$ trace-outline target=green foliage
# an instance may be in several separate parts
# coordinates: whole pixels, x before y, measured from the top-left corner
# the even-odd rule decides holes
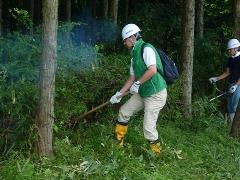
[[[182,89],[183,83],[183,78],[180,76],[176,83],[173,84],[167,88],[168,94],[167,100],[166,104],[163,109],[160,113],[160,119],[164,122],[162,123],[170,122],[181,123],[182,121],[182,105],[183,107],[182,101],[183,87]]]
[[[30,179],[34,177],[34,163],[28,158],[29,159],[25,159],[23,155],[13,152],[12,153],[7,164],[7,166],[4,166],[1,170],[2,172],[0,178],[2,175],[2,178],[7,179],[17,179],[21,180],[26,179]]]
[[[41,36],[37,35],[23,35],[19,33],[13,33],[4,38],[1,39],[0,46],[0,97],[1,101],[0,106],[1,121],[0,126],[2,136],[6,139],[0,139],[0,145],[2,148],[4,154],[14,146],[31,149],[35,136],[33,133],[36,129],[34,127],[34,119],[36,118],[39,92],[38,86],[39,82],[39,73],[41,49]],[[90,96],[87,101],[85,101],[89,94],[83,94],[88,91],[86,86],[81,80],[81,74],[87,73],[88,69],[99,65],[97,63],[98,54],[93,47],[84,44],[77,46],[68,39],[64,39],[66,34],[63,30],[60,29],[59,37],[58,56],[58,69],[56,79],[56,112],[57,118],[61,124],[73,117],[85,111],[88,107],[89,101],[93,101]],[[94,90],[90,93],[94,94]],[[57,126],[55,126],[55,130],[57,130]]]
[[[115,40],[116,26],[108,22],[102,22],[100,30],[87,24],[79,23],[60,23],[58,33],[58,55],[56,77],[55,106],[55,113],[56,121],[54,125],[55,134],[54,139],[54,147],[55,159],[37,158],[33,152],[33,148],[36,137],[36,129],[34,122],[37,112],[39,72],[41,53],[41,32],[32,36],[13,33],[1,39],[0,44],[0,116],[0,142],[1,152],[0,179],[236,179],[240,176],[239,171],[239,161],[240,157],[239,142],[228,137],[228,127],[218,109],[218,100],[210,103],[206,95],[210,91],[207,79],[211,76],[220,72],[224,69],[225,49],[226,40],[232,36],[232,29],[230,25],[230,1],[213,0],[205,2],[205,35],[204,39],[196,41],[194,64],[193,89],[193,119],[188,121],[182,118],[182,104],[181,100],[183,83],[182,78],[176,83],[168,88],[168,100],[167,104],[160,114],[158,126],[162,150],[161,156],[157,157],[150,151],[148,142],[144,139],[142,128],[142,114],[135,115],[129,124],[129,131],[126,137],[124,148],[119,148],[113,136],[113,128],[117,113],[110,105],[98,111],[89,122],[80,122],[74,130],[66,128],[66,124],[77,118],[85,112],[107,101],[116,91],[120,89],[129,74],[130,59],[127,55],[115,54],[104,56],[98,52],[106,53],[107,44],[88,45],[72,40],[75,36],[74,31],[75,26],[84,26],[94,37],[95,41],[99,41],[104,34],[103,42]],[[181,27],[180,21],[181,1],[165,1],[141,1],[134,7],[137,11],[131,14],[130,20],[140,26],[145,40],[166,50],[180,65],[179,58]],[[28,12],[14,7],[9,12],[19,26],[30,28],[32,24]],[[91,38],[86,40],[92,42]]]
[[[127,77],[129,69],[125,66],[129,63],[129,59],[124,56],[118,55],[103,57],[94,63],[92,63],[91,68],[82,72],[70,74],[66,75],[66,71],[59,68],[57,76],[56,93],[56,115],[58,120],[63,124],[71,119],[76,117],[95,106],[99,105],[109,100],[110,96],[116,92],[120,88],[124,81]]]
[[[214,38],[216,37],[209,37],[209,39],[205,38],[203,40],[199,41],[196,42],[194,59],[193,72],[193,90],[195,95],[198,96],[202,96],[209,92],[209,89],[210,85],[208,81],[209,78],[220,74],[225,70],[225,66],[227,61],[227,57],[225,53],[226,52],[225,43],[221,43],[217,42]]]
[[[209,17],[219,17],[219,15],[225,15],[225,16],[230,14],[231,12],[231,1],[229,0],[207,0],[204,2],[205,14]]]
[[[211,129],[214,125],[216,129],[217,128],[221,129],[223,126],[224,122],[223,118],[218,111],[216,101],[214,102],[209,102],[209,98],[200,98],[194,100],[192,108],[193,110],[193,118],[190,122],[190,126],[191,130],[196,131],[201,131],[207,129]]]
[[[199,92],[200,86],[197,93],[196,91],[197,95],[193,98],[192,105],[192,114],[193,118],[190,120],[184,120],[182,115],[183,111],[182,93],[183,80],[181,76],[178,81],[172,85],[168,87],[168,97],[166,106],[165,106],[160,114],[160,118],[158,119],[161,119],[162,123],[173,123],[177,126],[186,130],[189,130],[195,132],[200,131],[204,131],[215,126],[215,128],[222,128],[223,124],[225,123],[223,119],[224,119],[223,115],[218,111],[219,105],[219,101],[215,100],[216,101],[209,102],[210,98],[209,98],[205,96],[199,96],[202,92]]]
[[[31,142],[29,134],[32,131],[30,127],[33,123],[33,120],[36,113],[36,107],[38,100],[37,98],[38,94],[38,89],[37,84],[38,80],[39,54],[38,42],[36,37],[26,35],[24,36],[17,33],[13,33],[15,34],[10,34],[5,38],[1,40],[0,45],[1,52],[0,53],[1,60],[0,69],[1,74],[0,87],[0,100],[1,98],[0,108],[1,120],[0,127],[3,131],[7,130],[5,135],[3,132],[4,141],[0,140],[0,144],[3,149],[3,153],[7,153],[10,148],[16,145],[18,146],[21,144],[22,147],[29,147],[29,142]],[[27,140],[22,142],[23,139]]]
[[[106,121],[99,123],[81,123],[80,127],[74,131],[62,131],[60,137],[55,139],[55,158],[51,161],[45,158],[38,159],[33,156],[31,158],[25,157],[18,152],[11,151],[8,160],[1,163],[0,172],[2,178],[7,179],[103,179],[237,179],[239,176],[239,159],[240,155],[239,144],[236,140],[229,138],[227,134],[228,126],[224,125],[219,129],[215,127],[216,120],[211,122],[212,128],[206,131],[194,132],[177,127],[171,123],[163,125],[160,122],[158,127],[161,137],[162,153],[158,158],[150,152],[148,142],[144,139],[142,131],[142,119],[136,116],[132,120],[130,124],[124,147],[119,147],[113,137],[113,124]],[[213,119],[218,116],[212,116]]]
[[[9,12],[11,16],[15,19],[19,26],[22,26],[28,29],[30,29],[32,26],[33,22],[32,22],[29,14],[28,11],[24,10],[25,9],[14,8],[13,9],[9,9]]]
[[[129,58],[121,55],[113,55],[108,57],[104,57],[99,54],[94,47],[84,44],[77,46],[68,35],[68,30],[73,27],[63,26],[59,29],[58,46],[58,53],[56,78],[55,107],[56,123],[54,127],[56,131],[61,127],[67,123],[93,107],[109,100],[110,96],[121,87],[128,74],[129,68],[125,65],[129,64]],[[1,119],[0,128],[3,132],[3,138],[0,142],[4,154],[8,153],[8,150],[15,146],[24,148],[31,149],[36,136],[33,134],[35,130],[34,119],[36,118],[39,92],[38,86],[39,82],[39,73],[41,49],[40,36],[38,35],[31,36],[18,33],[13,33],[2,39],[0,43],[0,62],[0,97],[1,101],[0,108]]]
[[[116,54],[106,56],[101,56],[88,46],[75,47],[74,44],[68,43],[59,47],[59,64],[56,79],[55,115],[56,115],[54,147],[55,159],[51,160],[35,158],[34,154],[26,155],[26,149],[32,146],[32,141],[35,137],[32,119],[35,118],[37,97],[37,75],[38,59],[33,64],[32,59],[39,57],[40,48],[19,35],[20,42],[16,41],[14,45],[6,45],[10,61],[4,61],[0,75],[1,89],[2,102],[10,102],[2,104],[2,115],[18,122],[22,129],[18,134],[26,135],[27,139],[19,141],[19,135],[17,140],[12,140],[12,144],[18,140],[21,145],[25,143],[24,151],[19,151],[8,148],[6,152],[7,156],[1,163],[0,172],[0,178],[9,179],[135,179],[209,179],[214,178],[218,179],[235,178],[239,177],[239,142],[228,137],[228,128],[217,111],[217,102],[209,103],[207,98],[194,98],[193,105],[193,121],[187,121],[182,118],[182,105],[180,100],[182,95],[182,79],[168,88],[168,104],[161,113],[158,125],[162,149],[161,157],[157,157],[150,151],[148,142],[144,138],[142,130],[142,116],[134,116],[129,125],[129,131],[126,138],[124,147],[120,149],[113,136],[114,121],[117,115],[110,106],[98,111],[98,121],[93,123],[81,122],[74,130],[68,129],[64,126],[69,120],[76,118],[87,110],[108,100],[123,84],[129,73],[130,57]],[[84,64],[82,60],[87,61],[87,66],[72,69],[69,63]],[[78,53],[84,55],[84,52],[96,54],[87,58],[77,58]],[[24,47],[35,47],[35,55],[30,55]],[[13,51],[19,51],[17,58]],[[19,73],[9,73],[13,69]],[[18,47],[23,42],[22,48]],[[13,66],[15,62],[19,66]],[[26,51],[22,53],[21,49]],[[4,54],[2,50],[2,58]]]
[[[138,10],[142,8],[142,11],[137,11],[129,18],[134,22],[139,25],[140,29],[142,29],[143,38],[147,41],[161,47],[163,49],[170,49],[174,52],[179,43],[180,37],[180,31],[179,27],[181,27],[180,21],[180,17],[181,3],[178,1],[169,1],[165,2],[151,1],[145,1],[136,5]]]

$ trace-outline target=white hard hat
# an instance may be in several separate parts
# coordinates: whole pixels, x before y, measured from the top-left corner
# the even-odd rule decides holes
[[[131,36],[135,34],[136,34],[136,33],[141,31],[139,27],[137,25],[133,24],[127,24],[122,30],[122,38],[123,40],[130,37]]]
[[[240,47],[240,44],[238,40],[236,39],[230,39],[227,44],[227,49],[230,49]]]

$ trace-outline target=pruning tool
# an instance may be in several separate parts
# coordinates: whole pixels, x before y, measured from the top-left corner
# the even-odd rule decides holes
[[[228,92],[223,91],[218,88],[216,84],[216,83],[217,82],[213,83],[213,85],[217,92],[221,93],[220,94],[213,98],[212,98],[209,100],[210,102],[224,95],[228,95]]]

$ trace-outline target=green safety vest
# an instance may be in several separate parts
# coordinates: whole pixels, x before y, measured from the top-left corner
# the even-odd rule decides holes
[[[162,76],[161,77],[160,73],[155,73],[151,78],[140,85],[139,90],[139,95],[142,97],[148,97],[155,94],[159,92],[167,87],[166,83]],[[132,61],[132,65],[134,73],[136,80],[140,79],[143,75],[148,69],[145,63],[144,64],[143,56],[141,50],[142,44],[145,42],[141,39],[137,41],[132,50],[132,56],[133,60]],[[151,47],[154,51],[156,55],[156,64],[158,71],[162,71],[163,73],[163,69],[161,61],[159,56],[155,48],[150,44],[146,44],[145,48],[146,47]]]

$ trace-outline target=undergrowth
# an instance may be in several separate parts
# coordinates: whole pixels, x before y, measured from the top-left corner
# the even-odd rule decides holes
[[[156,156],[150,151],[148,142],[144,139],[142,127],[144,114],[140,113],[131,119],[124,147],[119,147],[115,140],[114,129],[118,106],[109,105],[99,110],[80,122],[73,128],[71,123],[88,110],[107,101],[115,92],[119,90],[128,76],[130,60],[129,56],[118,54],[114,54],[103,56],[96,51],[97,48],[85,45],[76,46],[73,42],[65,43],[70,36],[63,36],[67,39],[60,39],[58,49],[58,68],[56,74],[54,139],[54,159],[38,158],[35,154],[34,143],[37,137],[34,121],[37,110],[39,77],[38,73],[40,53],[39,38],[17,34],[12,34],[0,43],[1,49],[0,80],[1,116],[0,126],[1,134],[0,145],[1,149],[0,166],[0,179],[96,179],[238,179],[240,175],[240,142],[229,137],[229,125],[219,111],[219,101],[209,102],[209,98],[204,94],[208,90],[195,93],[192,105],[193,113],[192,120],[182,119],[182,104],[181,100],[183,83],[181,78],[175,84],[168,88],[168,99],[166,105],[160,114],[157,128],[160,132],[161,152],[160,156]],[[124,97],[121,104],[129,98]]]
[[[33,155],[28,157],[24,156],[18,151],[11,151],[9,158],[1,162],[0,170],[2,179],[237,179],[240,175],[240,145],[236,140],[232,139],[228,136],[228,126],[222,122],[221,129],[217,128],[206,129],[200,132],[195,132],[177,127],[172,123],[165,123],[160,120],[158,128],[161,135],[162,152],[160,156],[155,156],[149,149],[148,144],[143,136],[142,127],[142,120],[140,116],[134,117],[129,126],[129,131],[126,138],[124,147],[119,147],[114,138],[113,133],[114,120],[102,118],[100,122],[90,123],[81,123],[77,129],[64,131],[56,135],[55,142],[55,158],[51,161],[44,158],[40,160]],[[219,125],[219,122],[214,123]],[[222,121],[222,119],[217,120]]]

